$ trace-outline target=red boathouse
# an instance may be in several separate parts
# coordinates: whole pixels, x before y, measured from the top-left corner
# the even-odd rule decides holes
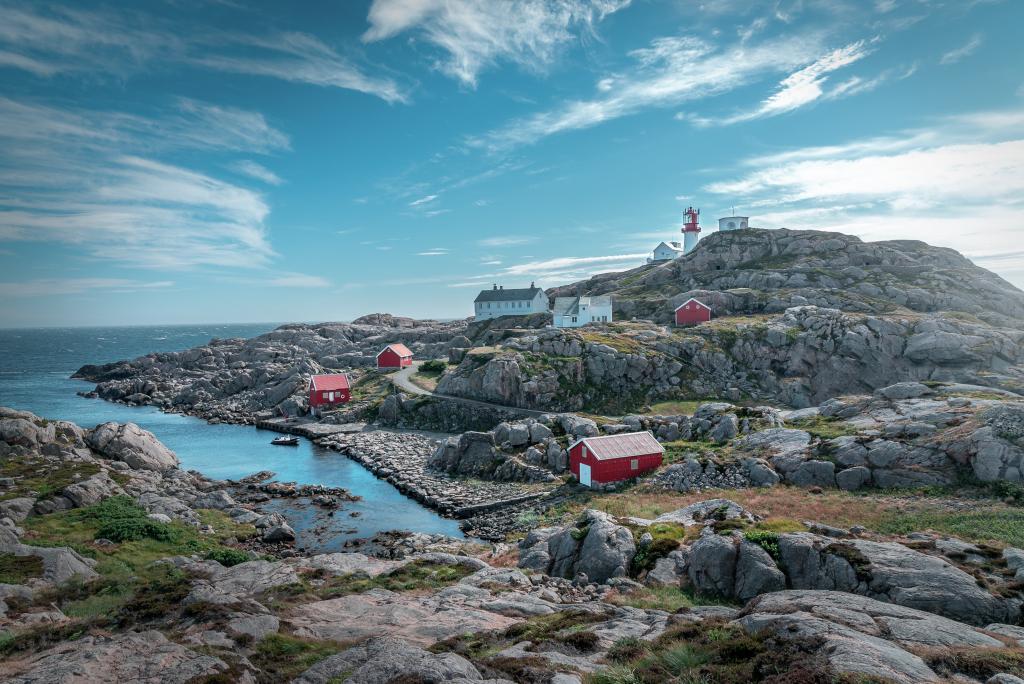
[[[323,406],[331,407],[349,402],[351,398],[350,382],[348,376],[344,374],[333,374],[329,375],[312,375],[309,384],[309,398],[308,402],[311,410],[313,411]]]
[[[569,464],[572,472],[582,485],[591,486],[635,478],[660,466],[663,460],[664,448],[649,431],[635,433],[583,438],[574,443],[569,449]]]
[[[386,346],[377,356],[377,368],[402,368],[410,366],[413,360],[413,353],[404,344],[397,343]]]
[[[712,312],[711,307],[694,298],[691,298],[675,309],[675,322],[677,326],[692,325],[710,321]]]

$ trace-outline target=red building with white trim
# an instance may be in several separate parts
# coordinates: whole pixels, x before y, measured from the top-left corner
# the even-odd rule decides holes
[[[693,325],[710,321],[712,312],[711,307],[692,297],[675,309],[675,322],[676,326]]]
[[[569,468],[582,485],[591,486],[632,479],[659,467],[663,462],[664,448],[649,431],[597,437],[581,438],[569,448]]]
[[[386,346],[377,356],[377,368],[401,368],[411,366],[413,359],[413,353],[404,344],[397,343]]]
[[[309,397],[308,401],[311,411],[315,412],[321,407],[332,407],[349,402],[351,398],[351,390],[349,378],[344,374],[333,374],[329,375],[312,375],[309,384]]]

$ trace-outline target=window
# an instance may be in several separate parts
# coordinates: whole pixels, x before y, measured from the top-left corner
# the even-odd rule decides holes
[[[630,464],[631,471],[632,470],[638,470],[639,465],[638,463],[638,459],[631,459]]]
[[[577,317],[573,316],[571,319],[572,324],[577,322]]]

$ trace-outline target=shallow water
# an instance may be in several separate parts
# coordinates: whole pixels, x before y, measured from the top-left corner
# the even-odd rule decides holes
[[[183,468],[194,469],[210,477],[236,479],[264,469],[276,472],[275,480],[343,487],[362,497],[361,501],[350,503],[332,517],[314,509],[304,510],[280,507],[300,535],[299,544],[324,550],[337,550],[347,539],[369,536],[382,530],[401,529],[463,537],[456,521],[446,519],[405,496],[355,462],[335,452],[324,450],[302,438],[298,447],[280,447],[269,444],[276,433],[238,425],[210,425],[200,419],[165,413],[151,407],[132,407],[77,396],[75,392],[92,389],[93,384],[69,379],[70,374],[86,363],[99,364],[158,351],[174,351],[206,343],[212,337],[252,337],[274,328],[274,324],[234,326],[185,326],[0,330],[0,405],[26,410],[47,418],[69,420],[87,428],[106,421],[133,422],[150,431],[177,453]],[[312,535],[314,528],[327,526],[320,535]],[[348,515],[358,510],[358,518]]]

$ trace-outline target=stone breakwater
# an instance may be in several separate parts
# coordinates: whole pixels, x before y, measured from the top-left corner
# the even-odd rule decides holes
[[[467,534],[489,540],[502,540],[515,524],[514,515],[486,515],[495,511],[518,509],[524,504],[535,503],[550,496],[553,487],[530,486],[514,483],[456,479],[428,468],[428,461],[437,448],[436,440],[417,434],[377,431],[346,435],[336,435],[319,440],[320,445],[340,452],[364,466],[376,476],[389,482],[405,495],[447,516],[464,520],[462,527]]]

